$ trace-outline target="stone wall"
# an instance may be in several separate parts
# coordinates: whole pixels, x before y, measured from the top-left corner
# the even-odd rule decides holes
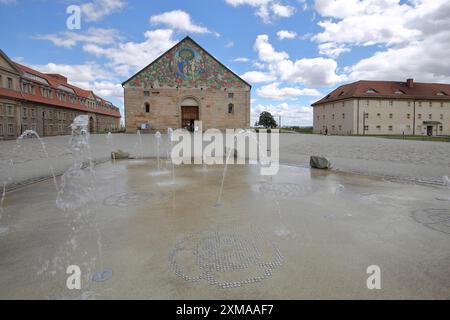
[[[126,129],[128,133],[135,133],[141,126],[141,124],[150,124],[151,130],[165,130],[170,127],[173,128],[181,128],[182,115],[181,114],[181,105],[184,100],[189,98],[197,101],[199,108],[199,120],[203,122],[203,129],[216,128],[220,129],[231,128],[245,128],[249,127],[250,115],[250,92],[245,90],[239,91],[233,91],[213,89],[205,89],[185,88],[173,89],[163,88],[151,90],[147,90],[142,88],[125,88],[125,111]],[[228,112],[228,106],[231,102],[234,105],[232,114]],[[150,112],[146,112],[146,102],[150,107]],[[144,94],[144,91],[148,91],[150,96],[146,97]],[[233,98],[229,98],[229,93],[233,93]]]

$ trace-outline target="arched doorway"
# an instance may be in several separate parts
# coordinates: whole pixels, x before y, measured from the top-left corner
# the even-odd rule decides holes
[[[90,133],[94,133],[95,129],[95,125],[93,117],[91,117],[93,116],[89,117],[89,131]]]
[[[188,97],[183,100],[181,104],[181,127],[190,131],[194,131],[194,122],[199,119],[199,104],[197,100],[191,97]]]

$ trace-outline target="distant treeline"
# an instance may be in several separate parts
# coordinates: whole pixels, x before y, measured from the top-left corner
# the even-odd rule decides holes
[[[285,130],[295,131],[295,132],[307,134],[312,134],[313,132],[313,127],[309,127],[291,126],[283,126],[282,129]]]

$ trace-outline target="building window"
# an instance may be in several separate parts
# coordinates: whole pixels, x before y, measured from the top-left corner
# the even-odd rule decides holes
[[[12,124],[8,124],[8,134],[13,135],[14,133],[14,125]]]
[[[410,119],[411,118],[411,114],[408,113],[407,115],[407,119]]]
[[[443,127],[444,126],[440,125],[439,130],[442,131],[443,131]]]
[[[364,113],[364,118],[367,119],[369,118],[369,113]]]
[[[23,118],[27,118],[27,108],[23,108]]]
[[[418,114],[418,119],[422,119],[422,115],[420,114]]]
[[[428,117],[429,120],[432,120],[432,114],[429,114]]]
[[[366,100],[366,105],[369,106],[369,100]]]
[[[145,112],[148,113],[150,112],[150,104],[149,103],[145,103]]]
[[[389,115],[390,120],[391,119],[393,118],[393,114],[391,112]]]
[[[377,125],[376,128],[377,130],[381,130],[381,125]]]
[[[393,127],[391,124],[389,127],[388,125],[388,130],[391,131],[393,131]]]
[[[393,101],[391,99],[389,102],[389,106],[393,106]]]
[[[443,108],[444,104],[443,102],[440,102],[440,107]]]
[[[364,127],[364,131],[368,131],[369,130],[369,126],[367,125],[365,126]]]
[[[345,113],[342,114],[342,119],[345,119]]]
[[[335,129],[335,125],[332,125],[332,131],[336,130]]]
[[[377,113],[377,117],[381,117],[381,114],[379,113]]]
[[[440,120],[443,120],[443,114],[440,114]]]
[[[418,125],[417,128],[419,131],[423,128],[422,127],[421,125]]]
[[[411,126],[409,125],[406,126],[407,131],[410,131],[411,130]]]
[[[150,92],[148,91],[144,91],[144,97],[149,97],[150,96]]]
[[[13,79],[8,77],[7,79],[8,83],[8,89],[13,89]]]
[[[0,136],[3,135],[3,124],[0,123]]]
[[[418,105],[420,107],[422,107],[422,102],[419,102]]]
[[[228,97],[229,99],[233,99],[234,97],[234,93],[228,93]]]
[[[407,103],[408,107],[412,106],[411,105],[411,102],[409,100]]]
[[[432,102],[429,102],[429,107],[432,107]]]
[[[326,117],[325,116],[325,115],[322,116],[323,118],[324,121]]]
[[[336,119],[335,118],[335,114],[332,114],[332,120]]]
[[[8,116],[12,116],[14,115],[14,111],[13,106],[9,105],[7,107],[7,114]]]
[[[343,130],[342,129],[342,127],[343,126],[339,125],[339,131]]]
[[[234,109],[233,111],[234,107],[234,106],[231,102],[229,105],[228,103],[228,112],[229,114],[233,113]]]

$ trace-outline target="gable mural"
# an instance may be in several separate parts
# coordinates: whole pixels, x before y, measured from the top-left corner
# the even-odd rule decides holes
[[[231,88],[238,89],[244,88],[246,84],[205,52],[190,41],[184,41],[163,56],[134,77],[128,84],[132,87],[156,88],[165,86],[170,87],[182,86],[190,88],[201,87],[215,89]]]

